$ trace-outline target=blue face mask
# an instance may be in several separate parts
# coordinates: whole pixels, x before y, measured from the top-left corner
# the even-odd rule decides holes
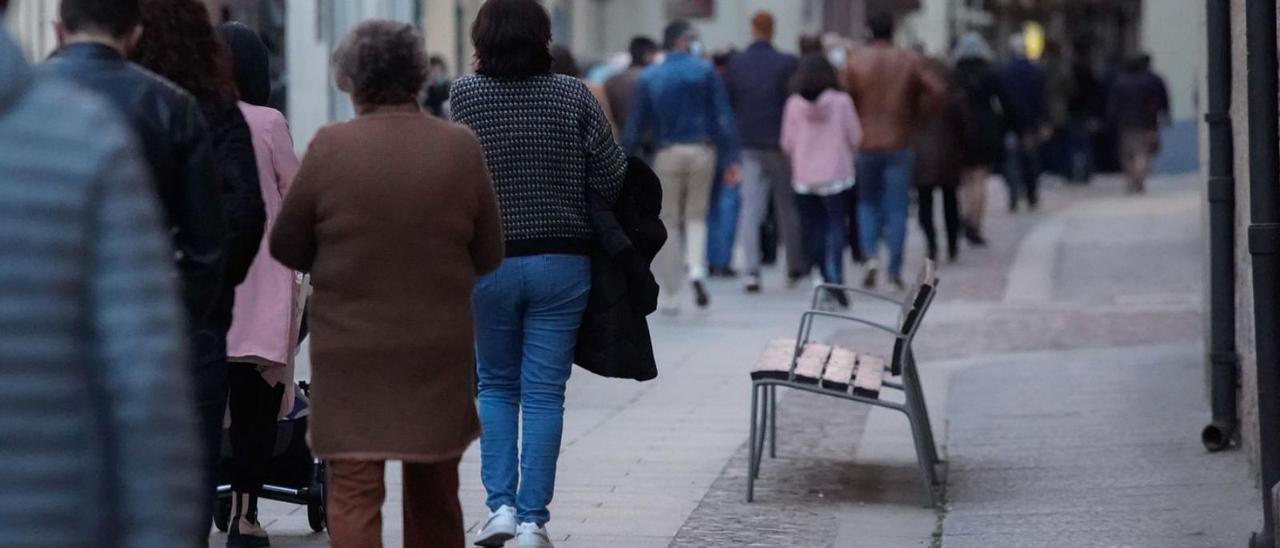
[[[700,58],[704,56],[705,50],[703,43],[699,41],[694,41],[690,46],[690,53],[694,56]]]
[[[845,49],[841,47],[830,49],[827,54],[828,58],[831,65],[838,70],[845,65],[847,58],[847,53]]]

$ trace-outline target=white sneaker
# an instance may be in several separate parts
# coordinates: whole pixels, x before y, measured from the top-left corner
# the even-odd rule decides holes
[[[516,509],[507,505],[502,505],[495,511],[490,512],[487,520],[481,530],[477,534],[473,544],[488,548],[500,548],[509,540],[516,536]]]
[[[555,548],[545,527],[540,527],[534,523],[530,522],[526,522],[519,525],[517,531],[517,538],[518,548]]]

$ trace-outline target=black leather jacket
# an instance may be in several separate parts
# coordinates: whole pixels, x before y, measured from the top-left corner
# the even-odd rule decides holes
[[[177,265],[183,281],[184,299],[191,327],[196,330],[206,323],[218,301],[224,274],[227,228],[209,132],[196,102],[191,96],[170,82],[128,61],[115,49],[99,44],[73,44],[54,54],[40,69],[64,78],[103,97],[120,110],[143,145],[153,176],[153,183],[165,213],[175,249]]]

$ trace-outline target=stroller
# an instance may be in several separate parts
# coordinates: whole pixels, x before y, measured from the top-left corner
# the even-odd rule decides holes
[[[267,481],[257,496],[261,498],[307,506],[308,521],[312,530],[318,533],[325,530],[327,521],[325,502],[327,477],[325,463],[313,456],[306,442],[309,408],[310,385],[305,382],[298,382],[295,403],[290,413],[277,423],[277,440],[268,470]],[[227,532],[232,508],[231,485],[221,480],[217,489],[218,497],[214,510],[214,523],[219,531]],[[231,450],[228,436],[224,436],[220,470],[224,479],[228,476],[226,471],[230,469]]]

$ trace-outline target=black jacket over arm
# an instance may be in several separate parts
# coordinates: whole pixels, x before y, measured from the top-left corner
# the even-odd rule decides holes
[[[266,216],[251,132],[235,101],[206,101],[200,106],[208,123],[221,184],[223,208],[227,222],[227,255],[226,266],[217,304],[205,327],[224,333],[230,328],[235,288],[243,281],[259,249],[265,230]]]
[[[585,369],[601,376],[645,381],[657,377],[656,363],[646,317],[656,310],[659,288],[649,266],[666,241],[667,233],[659,217],[662,200],[660,180],[642,160],[630,158],[623,187],[614,207],[610,208],[604,199],[590,192],[588,196],[594,233],[592,256],[592,286],[575,353],[575,362]]]

